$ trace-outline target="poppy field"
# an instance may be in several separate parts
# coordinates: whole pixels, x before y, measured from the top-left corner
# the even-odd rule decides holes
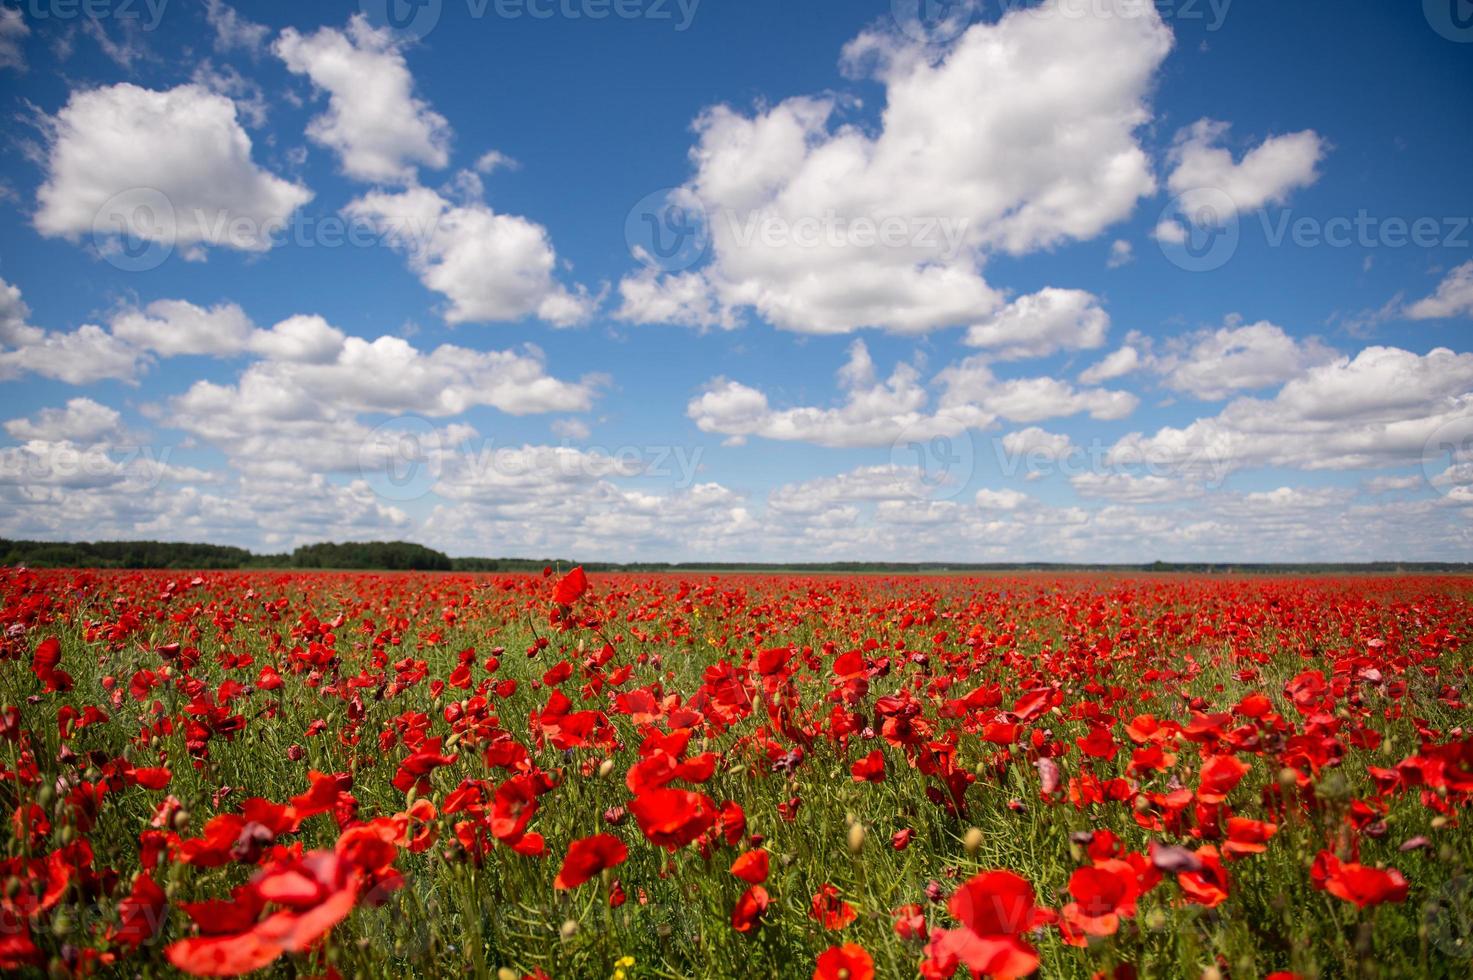
[[[39,975],[600,977],[1039,977],[1168,978],[1467,977],[1473,969],[1473,741],[1466,701],[1473,646],[1473,580],[1456,577],[1337,578],[1044,575],[981,577],[585,575],[580,568],[528,575],[105,572],[0,570],[1,969]]]

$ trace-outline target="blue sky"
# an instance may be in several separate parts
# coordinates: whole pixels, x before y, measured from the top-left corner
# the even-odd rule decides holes
[[[0,535],[57,539],[168,538],[278,549],[325,538],[408,538],[461,554],[629,559],[1178,560],[1469,559],[1473,554],[1473,137],[1464,94],[1473,89],[1473,30],[1444,5],[1105,0],[987,3],[719,0],[426,0],[387,23],[384,4],[2,0],[0,94],[10,118],[0,173]]]

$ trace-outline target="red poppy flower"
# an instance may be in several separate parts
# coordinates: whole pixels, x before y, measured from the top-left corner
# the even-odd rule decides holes
[[[881,751],[875,750],[858,760],[852,765],[850,770],[853,781],[859,783],[866,782],[879,783],[884,781],[885,777],[884,757]]]
[[[740,933],[747,933],[758,925],[769,907],[770,899],[766,889],[761,885],[752,885],[741,896],[734,907],[731,920],[733,929]]]
[[[1139,887],[1135,869],[1125,861],[1113,859],[1096,862],[1093,866],[1076,869],[1070,877],[1069,891],[1076,901],[1065,906],[1063,913],[1070,924],[1087,934],[1097,936],[1112,936],[1118,929],[1120,916],[1134,916]]]
[[[557,605],[565,607],[573,605],[588,589],[589,583],[582,567],[578,566],[565,575],[557,584],[554,591],[554,601]]]
[[[564,862],[554,882],[554,889],[571,889],[586,882],[603,870],[623,863],[627,857],[627,847],[619,838],[609,834],[598,834],[574,841],[570,845]]]
[[[642,832],[653,843],[673,851],[690,843],[714,826],[718,814],[713,800],[703,794],[675,789],[655,789],[637,796],[630,802],[630,807]]]
[[[874,974],[873,960],[866,950],[858,944],[848,943],[842,946],[830,947],[817,958],[812,980],[873,980]]]
[[[857,915],[854,909],[843,899],[838,891],[832,884],[824,883],[812,899],[810,917],[819,922],[825,929],[834,930],[841,929],[853,922]]]
[[[928,928],[924,908],[918,904],[907,904],[893,910],[894,930],[897,936],[904,940],[918,939],[923,940],[927,938]]]
[[[151,939],[163,924],[167,901],[164,891],[146,874],[139,874],[134,880],[130,893],[118,905],[119,923],[108,930],[107,937],[110,942],[132,949]]]
[[[532,776],[518,776],[504,782],[495,791],[492,812],[491,829],[494,836],[503,841],[514,841],[523,835],[528,824],[538,808],[536,782]]]
[[[1210,908],[1216,907],[1228,898],[1229,878],[1216,849],[1210,846],[1203,846],[1194,853],[1197,868],[1179,873],[1177,879],[1184,896],[1188,901]]]
[[[1039,965],[1038,952],[1018,937],[1034,926],[1038,917],[1033,889],[1027,881],[1009,871],[987,871],[974,876],[949,898],[948,909],[961,924],[959,929],[934,929],[927,947],[923,971],[928,976],[948,977],[958,963],[965,965],[974,976],[987,975],[1000,978],[1022,977],[1032,973]]]
[[[1237,817],[1232,817],[1227,820],[1227,839],[1224,843],[1222,850],[1229,857],[1239,857],[1250,854],[1261,853],[1267,849],[1267,843],[1279,829],[1276,824]]]
[[[67,672],[57,669],[61,659],[61,646],[56,637],[48,637],[37,646],[32,656],[32,672],[43,684],[43,693],[63,693],[73,690],[73,679]]]
[[[769,856],[767,851],[762,849],[755,849],[746,852],[737,857],[733,862],[730,869],[731,873],[738,878],[751,884],[758,884],[766,881],[769,873]]]
[[[1203,764],[1201,770],[1201,780],[1197,795],[1200,801],[1211,804],[1222,803],[1232,790],[1250,770],[1249,766],[1231,755],[1215,755],[1208,758]]]
[[[1405,901],[1409,891],[1409,883],[1396,868],[1382,870],[1350,862],[1341,862],[1330,852],[1322,851],[1316,860],[1315,884],[1337,897],[1363,908],[1388,902],[1398,903]]]

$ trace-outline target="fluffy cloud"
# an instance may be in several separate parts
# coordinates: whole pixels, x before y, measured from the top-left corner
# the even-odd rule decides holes
[[[1037,426],[1033,426],[1005,434],[1000,441],[1001,447],[1008,457],[1015,459],[1031,458],[1050,462],[1066,459],[1075,449],[1072,441],[1068,436],[1049,432]]]
[[[1120,459],[1147,460],[1180,467],[1211,467],[1222,471],[1254,466],[1284,466],[1311,469],[1340,469],[1382,467],[1419,463],[1439,436],[1457,443],[1473,436],[1473,354],[1459,354],[1440,348],[1423,355],[1391,347],[1368,347],[1353,358],[1345,357],[1309,369],[1288,383],[1272,399],[1240,398],[1228,404],[1218,416],[1200,419],[1182,428],[1164,427],[1152,435],[1130,434],[1111,448],[1112,455]]]
[[[514,321],[532,315],[558,327],[585,321],[595,304],[585,293],[570,291],[554,279],[557,258],[545,228],[525,218],[497,213],[477,200],[456,205],[433,190],[417,187],[397,193],[375,192],[351,202],[345,210],[350,216],[373,223],[393,246],[406,253],[410,266],[427,288],[445,295],[452,303],[444,316],[449,323]]]
[[[328,111],[309,122],[308,137],[338,154],[344,174],[355,179],[374,182],[413,183],[418,163],[437,170],[446,166],[449,158],[450,128],[447,120],[414,94],[414,83],[395,35],[389,29],[376,30],[361,13],[351,17],[345,32],[327,27],[305,36],[288,27],[273,44],[273,51],[293,73],[307,76],[315,87],[329,94]]]
[[[705,276],[699,272],[663,274],[654,269],[647,269],[621,279],[618,289],[622,302],[614,314],[616,318],[627,322],[668,324],[688,327],[732,329],[740,325],[735,310],[720,303]]]
[[[836,447],[885,447],[909,440],[925,440],[990,426],[999,418],[1029,422],[1086,412],[1099,419],[1119,419],[1132,412],[1138,401],[1129,393],[1099,389],[1080,390],[1055,379],[1044,377],[1001,380],[995,377],[983,356],[968,358],[939,372],[932,381],[943,389],[934,409],[916,366],[900,363],[886,380],[879,380],[866,345],[858,340],[850,346],[849,359],[837,374],[845,398],[840,406],[772,409],[765,392],[723,377],[710,382],[705,392],[688,402],[687,413],[702,431],[728,435],[738,442],[750,436]]]
[[[1221,400],[1240,392],[1275,387],[1298,377],[1310,368],[1333,361],[1339,354],[1315,337],[1298,340],[1267,320],[1245,325],[1230,317],[1226,326],[1215,330],[1191,332],[1158,344],[1139,334],[1130,334],[1125,345],[1080,374],[1081,382],[1097,383],[1138,371],[1149,371],[1159,376],[1165,388],[1203,400]]]
[[[481,352],[446,344],[423,352],[401,338],[383,336],[371,341],[344,335],[317,317],[294,317],[254,336],[252,347],[276,355],[251,363],[233,385],[202,380],[152,413],[158,423],[188,432],[223,450],[235,468],[251,473],[280,473],[294,479],[321,472],[369,472],[383,467],[407,440],[421,439],[434,446],[454,446],[474,434],[463,425],[434,427],[424,419],[456,416],[478,406],[488,406],[510,415],[582,411],[591,407],[599,378],[566,381],[547,375],[544,355],[536,348]],[[377,426],[362,417],[372,415],[410,416],[407,427]],[[409,462],[418,465],[435,461],[417,457]]]
[[[52,442],[96,443],[121,432],[120,415],[116,410],[84,397],[69,399],[63,409],[51,408],[43,409],[32,418],[13,419],[4,423],[5,430],[12,437],[21,440],[40,440]]]
[[[1128,392],[1096,388],[1079,389],[1063,381],[1049,377],[997,379],[984,356],[973,356],[941,371],[935,379],[945,387],[939,405],[943,414],[972,419],[975,426],[980,427],[997,418],[1026,423],[1086,413],[1096,420],[1117,420],[1130,416],[1140,401]]]
[[[0,381],[6,381],[30,373],[76,385],[86,385],[110,379],[134,382],[142,369],[144,358],[140,352],[95,324],[85,324],[71,332],[40,331],[14,350],[0,350]]]
[[[240,124],[232,100],[192,83],[157,92],[127,83],[73,92],[67,104],[47,122],[47,179],[38,192],[34,225],[44,235],[76,240],[88,233],[104,249],[120,234],[186,249],[192,255],[208,244],[256,252],[271,248],[273,233],[313,196],[309,190],[260,169],[251,159],[252,141]]]
[[[1469,261],[1451,270],[1439,285],[1434,295],[1427,297],[1408,306],[1406,312],[1410,318],[1418,320],[1473,316],[1473,261]]]
[[[271,30],[264,25],[252,22],[243,17],[232,7],[221,0],[206,0],[206,19],[214,34],[213,41],[215,50],[224,53],[239,49],[255,55],[260,52]]]
[[[123,341],[166,357],[189,355],[228,355],[244,351],[256,329],[243,310],[234,303],[222,303],[208,309],[182,300],[159,300],[142,310],[126,310],[112,320],[110,325],[112,334]]]
[[[809,442],[827,446],[888,446],[907,434],[916,439],[965,430],[965,420],[936,416],[924,411],[929,398],[915,367],[901,363],[883,383],[877,379],[866,345],[857,340],[850,348],[849,360],[839,371],[840,386],[847,392],[844,404],[835,408],[803,407],[774,411],[763,392],[727,379],[714,380],[703,394],[690,401],[686,412],[702,431],[725,434],[739,440],[754,435],[776,440]]]
[[[985,320],[970,327],[964,340],[969,346],[995,349],[993,356],[999,359],[1039,357],[1065,350],[1097,348],[1104,344],[1110,320],[1093,295],[1082,290],[1046,288],[1037,293],[1019,298]]]
[[[1118,239],[1112,243],[1106,265],[1111,269],[1123,267],[1133,261],[1134,257],[1133,245],[1128,240]]]
[[[1080,374],[1080,381],[1087,384],[1097,384],[1124,376],[1138,369],[1143,363],[1139,352],[1132,346],[1127,345],[1118,349]]]
[[[1319,177],[1317,168],[1328,147],[1315,131],[1309,130],[1268,138],[1235,162],[1230,151],[1221,145],[1230,125],[1205,118],[1178,133],[1169,157],[1173,168],[1167,182],[1184,215],[1195,215],[1202,207],[1217,208],[1225,200],[1232,203],[1234,214],[1285,200],[1291,191],[1312,185]],[[1233,215],[1218,213],[1215,218],[1221,221]]]
[[[22,12],[16,8],[5,6],[0,8],[0,69],[9,68],[24,72],[28,65],[21,45],[31,32],[25,21]]]
[[[864,33],[846,48],[845,63],[855,71],[865,68],[886,87],[886,106],[875,132],[841,121],[848,105],[832,97],[793,98],[749,116],[723,105],[709,109],[696,121],[695,174],[684,190],[706,210],[714,259],[700,270],[711,302],[689,280],[668,288],[645,272],[625,294],[624,317],[710,323],[749,308],[783,329],[834,334],[871,326],[909,333],[986,320],[1002,305],[1002,298],[982,277],[982,265],[990,252],[1022,253],[1094,236],[1131,213],[1137,201],[1157,187],[1149,160],[1134,132],[1151,118],[1146,102],[1155,72],[1173,41],[1152,4],[1140,3],[1109,17],[1047,18],[1013,10],[996,23],[977,23],[943,52],[892,34]]]
[[[23,299],[21,291],[18,287],[0,278],[0,345],[9,346],[18,345],[37,338],[42,332],[38,329],[28,324],[30,309]]]

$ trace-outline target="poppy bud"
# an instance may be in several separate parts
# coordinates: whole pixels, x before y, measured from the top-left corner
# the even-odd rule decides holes
[[[1200,980],[1222,980],[1222,973],[1215,965],[1206,967],[1201,973]]]
[[[176,831],[181,832],[187,828],[190,822],[191,816],[187,809],[181,808],[173,815],[172,822],[173,826]]]
[[[569,941],[575,937],[579,930],[579,924],[576,920],[568,919],[562,925],[560,931],[561,938],[565,941]]]
[[[497,972],[497,976],[498,980],[518,980],[518,974],[512,969],[505,967],[501,967]]]
[[[983,842],[983,833],[979,828],[971,827],[966,832],[963,839],[964,849],[968,855],[975,855],[980,848]]]
[[[858,852],[862,849],[866,836],[865,830],[861,824],[855,823],[850,827],[848,835],[848,846],[851,852]]]
[[[601,778],[606,778],[614,771],[615,765],[613,758],[608,758],[601,763],[598,769],[598,773]]]

